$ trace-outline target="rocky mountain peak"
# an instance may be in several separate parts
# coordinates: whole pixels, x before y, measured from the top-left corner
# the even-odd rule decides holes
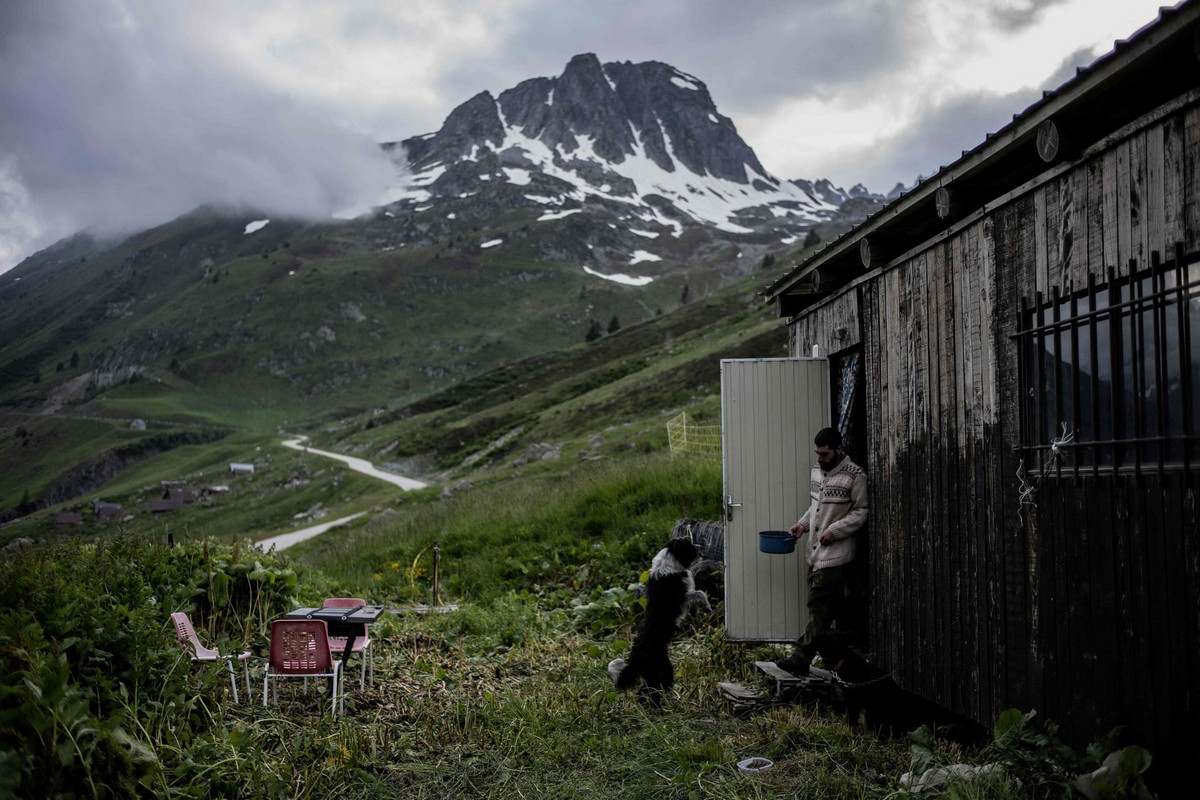
[[[604,96],[612,93],[613,89],[607,86],[603,68],[600,61],[596,55],[592,53],[578,54],[570,59],[557,82],[564,92],[579,91],[590,94],[598,101],[602,101]]]
[[[615,89],[608,80],[597,57],[591,53],[573,57],[561,76],[552,82],[552,97],[548,98],[546,120],[538,138],[553,149],[558,148],[566,154],[574,153],[580,146],[579,136],[588,139],[596,156],[606,161],[621,163],[626,156],[634,153],[634,136],[627,123],[627,117]]]
[[[502,186],[534,186],[505,201],[507,207],[526,201],[560,208],[541,215],[549,221],[573,213],[583,204],[604,205],[623,218],[641,220],[633,226],[643,231],[668,226],[677,237],[685,224],[701,224],[734,234],[766,233],[784,243],[831,215],[850,198],[874,196],[859,184],[848,192],[825,181],[781,181],[768,173],[729,118],[720,114],[703,80],[660,61],[603,63],[593,52],[573,56],[559,76],[531,78],[499,93],[481,92],[453,110],[439,131],[385,147],[405,159],[413,177],[392,196],[414,208],[476,196],[498,197]]]
[[[482,91],[453,110],[437,133],[413,138],[404,142],[409,161],[413,163],[427,163],[452,159],[471,152],[473,147],[486,146],[499,147],[505,140],[505,129],[497,110],[496,102],[490,92]]]
[[[744,184],[760,179],[765,187],[773,182],[750,147],[740,138],[732,122],[719,114],[703,81],[660,62],[602,64],[594,53],[573,56],[559,77],[529,79],[501,93],[494,102],[489,92],[482,92],[454,110],[438,133],[404,141],[410,163],[420,168],[453,155],[460,158],[471,154],[474,148],[500,149],[506,129],[541,143],[565,158],[595,156],[604,161],[619,164],[629,157],[644,156],[664,171],[674,172],[677,161],[693,173]]]

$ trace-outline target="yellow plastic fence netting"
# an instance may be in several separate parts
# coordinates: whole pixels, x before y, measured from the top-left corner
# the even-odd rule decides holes
[[[685,411],[667,422],[667,430],[671,455],[685,454],[711,458],[719,460],[722,452],[721,430],[719,425],[700,425],[689,421]]]

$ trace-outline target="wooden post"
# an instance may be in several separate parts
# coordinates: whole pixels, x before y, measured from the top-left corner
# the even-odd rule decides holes
[[[433,546],[433,558],[432,595],[432,605],[436,607],[440,606],[439,579],[440,557],[440,549],[436,541]]]

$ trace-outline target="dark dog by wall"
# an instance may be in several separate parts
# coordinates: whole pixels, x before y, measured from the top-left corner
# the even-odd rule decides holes
[[[608,666],[608,673],[617,689],[626,690],[640,686],[639,696],[654,705],[661,705],[666,691],[674,684],[674,671],[667,648],[684,616],[694,609],[710,611],[711,607],[704,593],[696,591],[693,577],[688,568],[697,558],[697,550],[692,543],[684,539],[673,539],[653,558],[646,588],[647,605],[628,659],[614,659]]]
[[[987,741],[988,732],[982,725],[903,688],[885,671],[869,662],[864,655],[853,649],[826,642],[823,656],[841,682],[841,691],[846,704],[847,724],[857,730],[861,718],[869,730],[881,735],[900,736],[926,725],[942,736],[966,744],[979,744]]]

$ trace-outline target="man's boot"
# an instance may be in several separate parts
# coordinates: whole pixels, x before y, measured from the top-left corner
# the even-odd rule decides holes
[[[797,651],[790,656],[779,660],[775,662],[776,666],[797,677],[803,678],[808,676],[810,667],[811,659],[802,652]]]

